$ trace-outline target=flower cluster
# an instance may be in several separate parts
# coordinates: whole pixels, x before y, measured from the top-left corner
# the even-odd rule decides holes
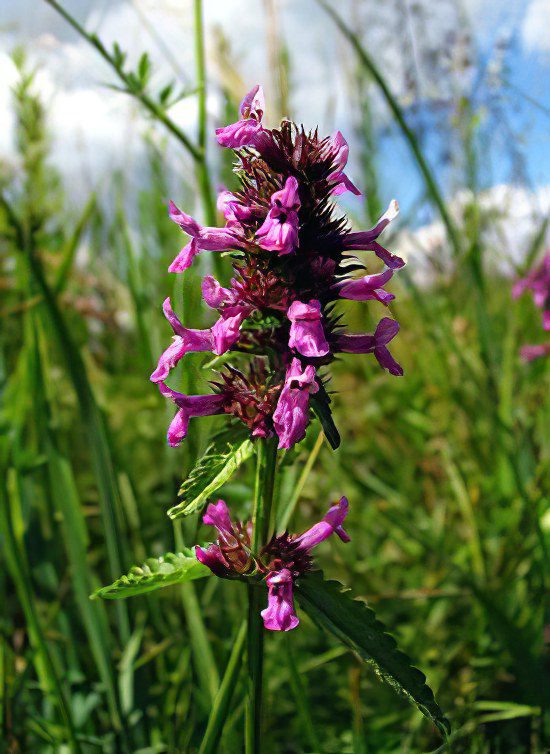
[[[514,284],[512,291],[513,298],[517,298],[527,290],[531,290],[534,303],[538,308],[542,310],[542,322],[544,331],[550,331],[550,252],[547,252],[541,263],[528,273],[526,277],[519,280]],[[531,361],[542,356],[550,355],[550,343],[545,344],[527,345],[522,347],[520,353],[523,360],[527,361]]]
[[[252,523],[233,522],[226,503],[222,500],[208,506],[203,522],[218,529],[218,540],[204,549],[196,545],[195,551],[198,560],[204,564],[216,575],[223,578],[259,577],[268,587],[268,607],[261,612],[266,629],[287,631],[297,627],[299,620],[294,609],[293,589],[295,580],[312,568],[311,550],[334,533],[345,543],[350,539],[342,526],[348,511],[348,500],[343,496],[339,502],[331,507],[322,520],[299,536],[286,533],[274,537],[262,548],[255,559],[251,553]]]
[[[250,428],[252,438],[278,436],[279,448],[289,448],[303,438],[309,421],[310,401],[328,404],[329,398],[324,388],[325,370],[338,353],[373,354],[381,366],[395,376],[404,373],[387,348],[399,329],[397,321],[383,316],[373,334],[354,334],[346,332],[334,311],[337,300],[376,301],[386,307],[395,297],[384,288],[404,262],[378,243],[379,236],[399,210],[394,200],[372,230],[352,232],[345,218],[336,215],[333,199],[344,192],[360,193],[345,173],[349,147],[341,133],[321,139],[316,131],[308,133],[287,120],[277,129],[266,129],[262,122],[265,107],[261,88],[257,86],[242,100],[238,122],[216,131],[218,143],[236,151],[240,192],[222,191],[218,198],[218,209],[226,221],[223,227],[204,227],[170,202],[170,218],[191,238],[169,267],[170,272],[183,273],[202,252],[230,252],[234,275],[228,287],[224,287],[210,274],[202,282],[203,301],[219,315],[214,325],[205,331],[185,328],[172,310],[169,298],[164,303],[164,312],[175,334],[172,342],[162,355],[151,378],[179,409],[167,435],[171,445],[178,445],[186,435],[190,417],[225,413],[236,417]],[[241,354],[213,385],[213,395],[187,396],[165,385],[170,372],[187,353],[196,351]],[[354,254],[359,251],[370,251],[386,265],[382,272],[367,275],[364,265]]]

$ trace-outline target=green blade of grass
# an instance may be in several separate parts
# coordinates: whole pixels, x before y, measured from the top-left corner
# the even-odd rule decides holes
[[[104,607],[90,602],[89,595],[94,588],[95,580],[88,567],[87,554],[89,543],[88,533],[76,484],[70,462],[59,452],[54,434],[51,428],[51,405],[46,405],[48,390],[44,389],[34,399],[36,419],[43,427],[44,448],[47,461],[47,474],[50,490],[50,497],[61,517],[63,537],[71,569],[72,586],[98,672],[106,693],[113,726],[118,732],[122,727],[122,715],[119,704],[109,648],[110,631]],[[36,371],[36,384],[46,387],[47,379],[43,364],[47,358],[47,340],[44,332],[40,330],[40,319],[34,312],[32,316],[34,328],[32,348],[34,352],[32,360]]]
[[[84,425],[88,436],[92,463],[97,481],[110,571],[113,581],[123,570],[121,549],[122,537],[119,519],[120,515],[120,498],[104,421],[96,402],[83,359],[73,340],[63,315],[53,292],[47,282],[39,259],[34,255],[28,259],[30,272],[43,297],[48,319],[53,328],[53,333],[65,362],[66,369],[75,390]],[[130,635],[128,612],[124,603],[117,603],[118,623],[122,642],[126,644]]]
[[[287,634],[284,636],[286,646],[285,649],[285,655],[289,672],[289,679],[290,685],[295,701],[298,713],[301,719],[303,729],[311,750],[317,753],[322,751],[319,737],[312,716],[306,686],[298,669],[292,645],[292,637]]]
[[[243,621],[234,640],[231,654],[218,692],[214,700],[204,737],[199,750],[199,754],[214,754],[217,748],[226,719],[230,710],[230,704],[240,671],[245,646],[247,627],[247,622]]]
[[[29,639],[35,650],[35,667],[43,691],[55,701],[68,738],[69,749],[75,754],[80,754],[81,748],[78,741],[70,707],[63,689],[46,642],[35,605],[33,585],[30,576],[30,571],[23,540],[23,525],[20,507],[18,475],[13,468],[7,471],[8,490],[3,481],[0,485],[0,531],[2,535],[4,554],[9,573],[15,585],[18,598],[25,616]]]

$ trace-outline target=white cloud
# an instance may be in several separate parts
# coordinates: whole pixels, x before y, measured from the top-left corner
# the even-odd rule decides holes
[[[523,23],[521,31],[521,36],[524,47],[531,52],[535,52],[550,53],[550,35],[549,31],[550,9],[550,0],[532,0],[527,10]]]
[[[550,185],[544,186],[535,191],[507,184],[499,184],[479,194],[477,200],[485,223],[482,232],[482,242],[489,263],[508,273],[524,259],[535,237],[542,227],[543,220],[550,213]],[[415,278],[421,283],[430,281],[433,262],[445,265],[445,259],[449,260],[449,255],[445,229],[439,220],[414,230],[405,230],[399,233],[392,248],[406,259]],[[463,225],[465,210],[473,198],[469,191],[461,190],[448,204],[449,211],[459,228]]]

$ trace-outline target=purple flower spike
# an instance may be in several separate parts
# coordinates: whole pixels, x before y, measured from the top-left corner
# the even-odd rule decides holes
[[[246,146],[254,146],[257,139],[263,130],[261,122],[265,108],[265,101],[262,87],[257,85],[245,96],[240,106],[240,111],[241,119],[235,123],[223,128],[216,129],[216,135],[218,142],[221,146],[234,149]]]
[[[173,447],[178,446],[187,434],[188,426],[190,418],[219,414],[224,413],[224,409],[225,395],[219,394],[189,396],[171,389],[163,381],[157,384],[162,395],[172,400],[178,408],[177,412],[169,427],[167,435],[169,444]]]
[[[355,195],[361,195],[361,191],[352,183],[343,171],[347,163],[349,154],[349,147],[347,142],[339,130],[333,136],[330,141],[329,147],[330,153],[334,155],[333,162],[336,170],[327,177],[327,182],[335,184],[332,193],[335,195],[339,195],[347,191],[351,191]]]
[[[399,257],[391,253],[375,241],[385,228],[397,215],[399,211],[398,203],[393,199],[388,208],[373,228],[367,231],[362,231],[350,233],[344,238],[343,247],[346,250],[372,250],[390,269],[398,269],[404,266],[405,262]]]
[[[379,322],[373,335],[367,334],[356,335],[344,334],[338,334],[336,340],[336,348],[343,352],[359,354],[373,353],[381,366],[389,371],[392,375],[399,376],[403,376],[403,369],[395,360],[387,348],[387,344],[395,337],[399,330],[399,324],[394,320],[385,317]]]
[[[299,624],[299,620],[295,613],[293,595],[293,580],[291,572],[284,567],[281,571],[271,573],[266,580],[268,588],[268,607],[261,612],[265,628],[269,630],[280,631],[288,631],[295,628]]]
[[[207,227],[200,226],[193,218],[182,211],[170,200],[169,205],[169,218],[174,222],[185,232],[192,237],[191,242],[184,247],[169,267],[169,272],[182,272],[190,266],[195,256],[201,251],[225,251],[242,247],[241,231],[232,225],[225,228]]]
[[[346,497],[342,496],[339,502],[331,507],[322,520],[294,540],[301,551],[308,551],[322,542],[334,533],[344,542],[349,542],[350,538],[343,528],[342,524],[348,513],[349,504]]]
[[[394,295],[384,290],[383,287],[393,276],[393,269],[387,269],[381,273],[372,275],[367,275],[355,280],[347,280],[337,283],[334,287],[341,298],[358,301],[377,300],[386,305],[394,299]]]
[[[213,333],[209,330],[193,330],[184,328],[180,321],[173,311],[168,297],[164,302],[163,307],[164,313],[174,332],[173,341],[160,357],[156,369],[150,377],[151,381],[156,383],[164,381],[168,376],[170,370],[176,366],[186,353],[202,351],[213,351],[214,345]]]
[[[288,345],[304,356],[312,358],[321,357],[329,353],[329,345],[326,339],[321,321],[322,316],[320,301],[312,300],[307,303],[296,301],[290,306],[287,312],[287,317],[291,321],[290,334]]]
[[[264,222],[256,233],[258,245],[264,249],[277,252],[281,255],[290,254],[294,252],[298,244],[298,229],[299,225],[298,212],[300,208],[300,201],[298,195],[298,183],[296,178],[291,176],[286,181],[283,189],[273,193],[270,200],[271,208]]]
[[[191,266],[196,256],[207,251],[222,253],[229,273],[219,278],[227,287],[210,275],[203,279],[202,292],[205,303],[218,313],[210,330],[186,330],[173,315],[170,320],[174,331],[173,342],[160,358],[152,379],[163,386],[171,370],[188,351],[210,351],[218,356],[232,350],[251,357],[237,360],[225,359],[212,385],[217,397],[173,397],[179,408],[169,433],[173,445],[186,435],[188,421],[201,404],[191,405],[193,400],[214,402],[206,410],[226,413],[248,428],[250,439],[278,437],[279,450],[289,448],[304,437],[310,417],[310,394],[322,389],[316,369],[328,367],[337,352],[372,353],[384,368],[397,375],[403,372],[387,348],[398,327],[389,319],[383,320],[372,334],[346,334],[338,308],[342,300],[377,301],[387,306],[395,297],[384,288],[404,261],[381,246],[378,238],[399,210],[394,200],[372,229],[349,233],[349,222],[335,207],[335,196],[346,192],[361,193],[346,174],[350,146],[339,130],[328,137],[284,119],[279,128],[269,128],[263,123],[265,106],[262,88],[256,85],[242,100],[237,121],[217,131],[218,143],[235,149],[236,173],[241,185],[232,192],[221,186],[216,202],[223,227],[205,227],[170,201],[169,216],[186,235],[185,245],[168,269],[180,273]],[[357,250],[369,250],[385,262],[385,271],[366,275]],[[312,399],[313,407],[331,411],[326,394]],[[337,445],[339,440],[323,418],[330,444]],[[550,328],[550,310],[544,321]],[[537,287],[536,302],[542,296]]]
[[[279,449],[292,447],[295,443],[303,439],[309,420],[309,394],[317,392],[318,387],[315,381],[315,368],[310,364],[303,369],[299,359],[294,358],[287,370],[285,382],[273,415],[273,422],[275,430],[279,438]]]

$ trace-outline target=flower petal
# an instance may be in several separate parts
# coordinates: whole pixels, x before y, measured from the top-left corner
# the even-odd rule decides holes
[[[322,315],[320,301],[312,300],[307,303],[296,301],[290,306],[287,312],[287,316],[291,323],[288,346],[304,356],[312,358],[321,357],[329,353],[330,349],[321,322]]]
[[[167,270],[172,273],[178,273],[183,272],[191,266],[194,258],[200,251],[200,249],[195,238],[193,238],[186,246],[182,248]]]

